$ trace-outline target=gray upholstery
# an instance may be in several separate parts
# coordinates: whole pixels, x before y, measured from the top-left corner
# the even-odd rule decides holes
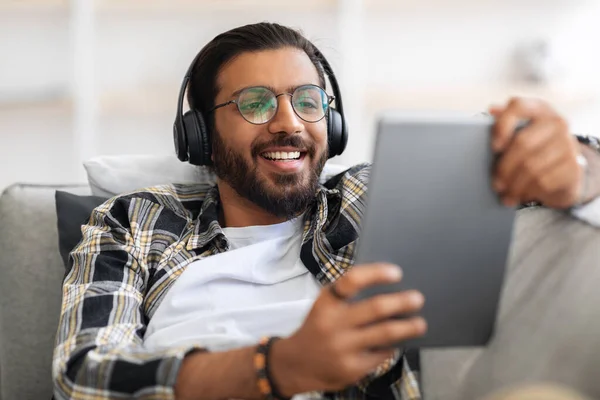
[[[511,255],[510,271],[501,304],[497,333],[490,345],[484,349],[424,350],[422,358],[423,378],[426,399],[474,399],[496,388],[524,381],[552,380],[569,384],[596,398],[600,396],[600,380],[596,377],[600,368],[600,321],[598,308],[600,294],[600,231],[556,212],[543,209],[533,209],[519,212]],[[64,270],[58,251],[54,197],[56,188],[86,195],[87,188],[75,188],[17,185],[6,190],[0,199],[0,306],[0,400],[28,400],[49,399],[52,390],[50,373],[53,344],[60,306],[60,288]]]
[[[5,190],[0,201],[0,400],[26,400],[50,399],[52,393],[50,372],[54,338],[60,309],[62,279],[65,271],[58,250],[54,195],[57,188],[78,193],[87,193],[87,187],[55,187],[28,185],[14,185]]]

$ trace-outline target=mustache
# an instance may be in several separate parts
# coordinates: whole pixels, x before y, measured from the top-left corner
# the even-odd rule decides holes
[[[299,149],[305,149],[309,156],[314,157],[316,152],[316,149],[314,143],[309,143],[299,136],[295,135],[282,134],[280,135],[276,135],[274,139],[268,142],[253,144],[251,152],[253,157],[257,157],[263,152],[270,147],[293,147]]]

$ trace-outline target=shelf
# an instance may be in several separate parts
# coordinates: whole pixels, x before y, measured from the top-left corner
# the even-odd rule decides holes
[[[73,103],[72,99],[61,89],[52,89],[35,93],[23,92],[9,96],[0,96],[0,112],[5,113],[19,112],[24,111],[47,112],[71,112]]]
[[[175,83],[170,85],[158,85],[140,88],[134,88],[123,90],[104,91],[99,98],[99,113],[104,116],[130,116],[134,117],[147,116],[175,116],[180,85]]]
[[[64,99],[66,100],[60,100],[40,102],[28,102],[30,103],[21,102],[12,104],[0,103],[0,121],[15,120],[46,120],[49,116],[50,118],[59,117],[68,120],[72,120],[73,114],[73,105],[70,100]],[[4,135],[9,131],[2,131],[0,134]]]
[[[35,11],[68,10],[69,5],[68,0],[0,0],[0,11],[26,11],[28,12]]]
[[[495,104],[504,104],[510,97],[519,96],[544,99],[557,109],[567,111],[585,107],[591,104],[600,102],[600,97],[586,91],[574,88],[525,86],[489,86],[467,87],[425,88],[405,88],[389,86],[373,86],[365,93],[366,103],[364,109],[367,114],[372,114],[387,110],[401,110],[462,111],[473,112],[486,111],[489,106]],[[179,87],[179,83],[173,83],[120,90],[105,91],[98,96],[98,116],[121,117],[175,117]],[[9,101],[0,101],[0,111],[10,110],[35,109],[73,110],[73,101],[66,96],[57,96],[53,98],[27,99]]]
[[[143,88],[132,88],[124,90],[116,90],[101,92],[98,97],[98,117],[142,117],[163,116],[174,117],[176,112],[179,84],[172,85],[156,85]],[[0,113],[11,112],[46,111],[72,113],[74,109],[74,100],[67,95],[41,95],[35,96],[21,96],[20,98],[13,96],[4,99],[0,98]]]
[[[531,85],[497,86],[482,86],[477,87],[413,88],[409,89],[391,86],[373,86],[366,93],[365,111],[373,113],[388,109],[466,111],[485,111],[491,104],[502,104],[512,97],[517,96],[544,99],[559,110],[570,110],[589,105],[600,100],[594,93],[577,88],[544,87]],[[109,91],[102,94],[99,101],[99,110],[102,115],[121,116],[175,116],[179,84],[173,83],[116,91]]]
[[[532,85],[498,86],[481,86],[473,87],[419,88],[420,89],[410,88],[376,86],[367,91],[367,110],[372,113],[388,109],[467,111],[471,112],[486,111],[490,105],[503,104],[512,97],[541,98],[560,110],[572,110],[600,100],[594,93],[576,88],[549,87]]]
[[[253,11],[257,10],[294,11],[320,11],[330,9],[335,9],[339,0],[306,0],[299,2],[283,0],[169,0],[97,0],[96,5],[97,9],[105,11],[161,11],[159,12],[171,11],[179,13],[185,13],[191,11],[232,11],[249,10]]]
[[[363,0],[365,9],[368,11],[381,12],[415,10],[431,10],[433,6],[438,9],[453,9],[470,10],[482,8],[515,8],[548,7],[573,6],[573,3],[579,4],[594,1],[592,0],[576,0],[574,3],[573,0],[532,0],[528,1],[516,0],[505,0],[499,4],[496,0],[457,0],[450,2],[446,0],[426,0],[422,1],[410,0]]]

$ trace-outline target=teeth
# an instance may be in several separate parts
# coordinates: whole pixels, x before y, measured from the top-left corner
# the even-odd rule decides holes
[[[268,158],[266,159],[278,160],[299,159],[300,157],[300,152],[265,152],[267,153],[263,153],[263,157]]]

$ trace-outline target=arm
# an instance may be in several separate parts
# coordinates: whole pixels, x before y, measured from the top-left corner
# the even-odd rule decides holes
[[[240,349],[218,353],[195,353],[186,357],[178,374],[175,389],[175,396],[177,400],[200,399],[221,399],[228,398],[259,399],[263,398],[258,390],[256,379],[256,374],[253,364],[253,358],[256,347],[247,347]]]
[[[55,395],[57,399],[122,398],[173,398],[173,389],[178,370],[183,359],[194,348],[178,348],[155,352],[150,352],[142,346],[142,336],[146,327],[142,310],[142,304],[149,272],[129,229],[128,202],[119,199],[109,201],[94,211],[88,224],[82,228],[83,238],[71,254],[72,269],[64,280],[62,307],[55,348],[52,369]]]
[[[329,287],[324,287],[301,327],[292,335],[275,343],[268,357],[268,362],[274,382],[284,396],[291,397],[296,394],[318,391],[337,392],[354,384],[385,361],[390,362],[396,351],[392,350],[371,351],[372,348],[422,335],[427,327],[419,317],[400,321],[391,320],[390,316],[407,313],[412,313],[422,308],[423,300],[421,294],[408,292],[379,296],[352,304],[348,303],[333,295]],[[187,357],[180,371],[176,388],[177,399],[212,399],[235,398],[253,399],[262,397],[257,391],[256,376],[253,365],[255,347],[251,347],[222,353],[198,353]],[[335,282],[337,293],[345,298],[351,298],[366,287],[376,284],[397,282],[400,277],[398,268],[374,264],[354,269]]]
[[[399,352],[394,349],[377,351],[371,349],[422,335],[426,329],[425,321],[417,317],[399,321],[393,320],[390,316],[413,313],[421,308],[424,300],[421,294],[413,291],[378,296],[352,304],[332,295],[330,288],[324,287],[301,327],[292,335],[275,343],[268,359],[273,380],[283,395],[289,397],[298,394],[317,391],[338,392],[358,382],[359,388],[363,390],[389,366],[397,361]],[[180,371],[176,388],[177,399],[216,399],[231,398],[260,399],[253,362],[255,346],[222,353],[201,353],[187,357]],[[401,275],[399,268],[381,264],[372,264],[353,269],[336,282],[337,292],[345,298],[351,298],[365,288],[377,284],[397,282]],[[372,394],[389,393],[389,386],[395,384],[400,391],[405,389],[396,373],[391,373],[374,387],[370,386],[367,392]]]

